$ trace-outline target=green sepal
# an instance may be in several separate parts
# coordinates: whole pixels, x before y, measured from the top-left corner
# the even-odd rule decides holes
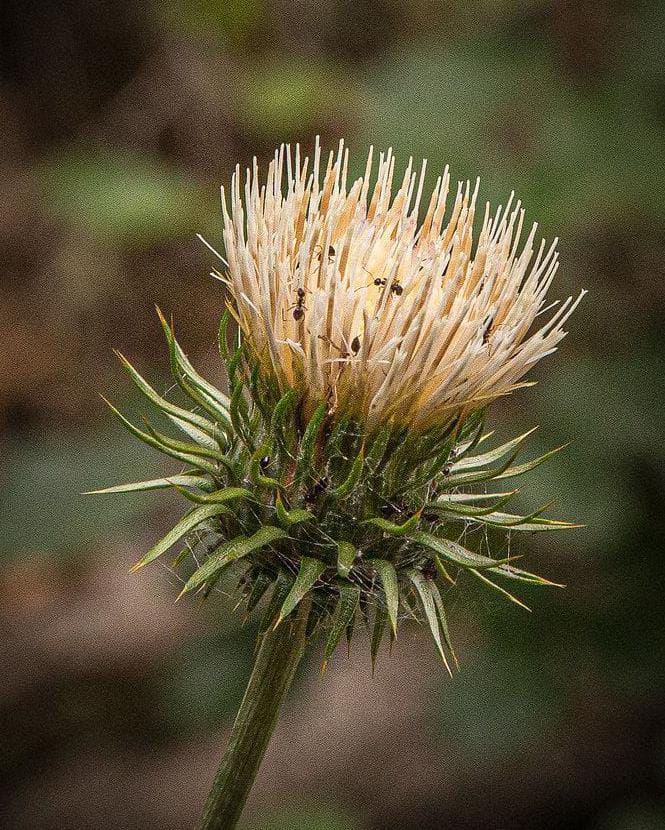
[[[441,497],[434,502],[430,502],[425,505],[426,510],[430,510],[439,511],[448,514],[458,515],[462,518],[468,517],[469,518],[491,514],[511,500],[518,491],[514,490],[509,493],[504,494],[502,498],[489,507],[469,507],[456,501],[447,496]]]
[[[507,461],[495,468],[454,474],[450,475],[445,478],[445,484],[447,488],[451,488],[463,485],[491,480],[502,477],[501,474],[506,472],[519,453],[520,449],[519,446],[510,456]]]
[[[294,482],[296,485],[301,482],[306,472],[311,468],[316,446],[318,436],[327,412],[327,405],[324,401],[317,408],[311,418],[305,430],[299,447],[294,478]]]
[[[353,463],[350,471],[346,479],[339,486],[328,491],[328,495],[333,499],[340,499],[345,497],[350,494],[357,484],[363,471],[364,449],[364,445],[361,448]]]
[[[509,562],[511,558],[496,560],[468,550],[457,543],[447,539],[443,539],[423,531],[417,531],[409,537],[415,542],[433,551],[445,559],[463,568],[490,568]]]
[[[366,520],[360,523],[364,525],[370,524],[378,528],[384,532],[392,536],[399,537],[405,536],[413,531],[417,526],[422,513],[421,509],[402,524],[398,525],[382,518],[377,517]]]
[[[232,563],[254,551],[288,536],[282,529],[271,526],[265,526],[249,537],[240,535],[224,543],[214,550],[210,556],[194,573],[186,583],[179,596],[194,590],[214,576],[219,571]]]
[[[250,441],[245,426],[248,413],[247,403],[243,395],[244,389],[244,384],[240,378],[232,388],[232,392],[230,404],[230,417],[233,428],[238,436],[241,437],[245,444],[250,445]]]
[[[142,431],[133,424],[112,404],[107,399],[102,396],[102,398],[109,407],[117,419],[137,438],[152,447],[169,456],[181,461],[184,463],[198,468],[213,475],[217,475],[217,468],[212,464],[200,457],[174,450],[162,443],[151,435]]]
[[[290,415],[292,414],[296,407],[299,399],[299,395],[295,389],[288,389],[279,400],[275,406],[272,413],[270,427],[273,434],[279,436]]]
[[[322,575],[326,568],[325,563],[312,557],[303,556],[301,562],[297,577],[283,604],[275,626],[276,627],[290,614]]]
[[[291,574],[280,568],[274,581],[274,588],[269,602],[266,608],[260,624],[258,634],[260,638],[273,626],[281,608],[293,585],[293,578]]]
[[[157,306],[157,311],[164,333],[169,351],[173,376],[185,393],[191,397],[202,406],[213,418],[218,419],[226,426],[230,426],[228,418],[229,401],[228,397],[198,374],[177,341],[174,330],[168,322],[159,308]]]
[[[541,576],[522,570],[518,569],[511,565],[505,564],[489,569],[489,572],[510,579],[530,584],[553,587],[564,588],[563,584],[553,582]]]
[[[221,504],[201,506],[192,510],[187,514],[130,569],[133,573],[157,558],[197,525],[220,514],[230,514],[228,508]]]
[[[454,474],[460,471],[481,468],[498,461],[514,450],[536,431],[537,427],[534,428],[498,447],[481,455],[464,457],[452,464],[451,469]]]
[[[340,595],[336,605],[329,636],[324,650],[323,667],[324,671],[328,661],[333,653],[355,614],[358,606],[360,595],[360,587],[352,583],[339,581],[338,586]]]
[[[228,327],[231,316],[229,310],[226,308],[220,319],[218,330],[218,347],[220,356],[225,363],[230,359],[230,352],[227,343],[227,337]]]
[[[346,578],[349,574],[355,560],[357,553],[356,547],[348,541],[339,541],[337,544],[337,570],[340,576]]]
[[[263,457],[269,455],[272,450],[270,441],[266,440],[253,454],[250,461],[249,470],[249,475],[250,479],[255,486],[260,487],[281,488],[282,484],[275,478],[263,475],[260,464]]]
[[[236,374],[241,360],[243,356],[243,348],[241,343],[235,350],[227,365],[227,369],[229,388],[232,389],[236,387]]]
[[[342,445],[347,433],[350,421],[349,416],[341,416],[334,424],[326,443],[326,457],[328,461],[332,461],[342,456]]]
[[[166,478],[159,478],[137,482],[133,482],[85,492],[81,495],[100,494],[111,494],[146,491],[170,488],[176,486],[205,488],[210,486],[210,481],[206,478],[194,475],[183,474]]]
[[[278,492],[275,502],[275,507],[278,520],[283,527],[290,527],[300,523],[313,520],[315,517],[310,511],[302,509],[294,509],[287,511],[284,505],[280,494]]]
[[[444,642],[453,659],[455,665],[459,670],[459,664],[452,642],[450,635],[447,617],[439,589],[435,582],[430,582],[430,591],[435,605]]]
[[[247,614],[250,614],[258,604],[274,580],[266,571],[259,571],[253,579],[252,586],[247,599]]]
[[[545,453],[541,456],[523,464],[512,467],[508,467],[492,477],[498,479],[515,477],[521,475],[534,469],[546,461],[551,457],[567,447],[569,443],[566,443]]]
[[[224,503],[241,498],[254,500],[255,495],[245,488],[239,487],[228,487],[203,494],[199,494],[187,491],[180,486],[174,483],[174,487],[187,498],[192,501],[201,504],[207,504]]]
[[[397,621],[399,602],[399,587],[396,569],[392,563],[386,560],[378,559],[370,559],[369,562],[375,569],[381,581],[386,599],[386,606],[393,636],[397,635]]]
[[[531,612],[531,609],[523,602],[502,587],[493,582],[484,575],[478,569],[469,568],[468,572],[472,574],[477,578],[497,592],[501,594],[514,603],[526,610]]]
[[[227,443],[220,431],[218,440],[216,440],[209,436],[206,432],[176,416],[162,411],[162,415],[168,419],[197,444],[212,450],[219,451],[223,443],[225,447]]]
[[[130,378],[147,399],[165,414],[173,416],[198,428],[214,439],[219,433],[215,426],[206,419],[196,413],[191,412],[176,405],[159,395],[154,389],[138,372],[120,351],[114,350],[115,354]]]
[[[452,677],[452,672],[446,656],[441,637],[440,624],[439,617],[433,596],[432,589],[434,583],[426,579],[421,572],[414,569],[410,569],[407,574],[414,585],[419,595],[422,607],[438,652],[448,672]]]
[[[380,430],[370,447],[365,460],[365,467],[368,477],[372,477],[378,470],[383,460],[393,432],[393,424],[390,422]]]
[[[213,460],[221,460],[225,455],[217,448],[212,448],[207,445],[204,445],[181,441],[173,438],[157,430],[148,419],[144,418],[144,422],[149,433],[152,437],[165,447],[179,452],[188,454],[197,457],[209,458]]]

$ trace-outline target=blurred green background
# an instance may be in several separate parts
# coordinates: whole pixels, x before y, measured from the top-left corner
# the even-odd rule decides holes
[[[423,632],[407,628],[372,680],[363,643],[336,657],[321,680],[315,654],[293,692],[246,813],[245,830],[413,830],[417,828],[613,830],[665,829],[665,473],[663,461],[665,271],[665,6],[658,1],[539,0],[434,3],[423,0],[191,0],[4,1],[0,13],[0,252],[2,279],[0,373],[0,621],[1,804],[6,829],[191,828],[213,773],[250,668],[254,624],[243,622],[222,596],[200,609],[191,601],[173,605],[177,580],[164,569],[129,577],[126,569],[177,516],[174,501],[157,497],[80,497],[82,490],[169,469],[115,426],[96,394],[100,390],[136,411],[137,403],[110,350],[118,346],[153,380],[168,390],[167,364],[153,305],[174,313],[181,341],[212,380],[221,378],[213,338],[223,299],[219,285],[206,278],[211,256],[194,238],[198,230],[219,245],[218,190],[236,164],[269,157],[276,142],[300,141],[309,149],[317,132],[329,148],[346,136],[359,169],[369,143],[394,147],[402,166],[410,155],[429,158],[430,184],[447,162],[454,178],[482,176],[482,196],[498,204],[514,188],[548,240],[559,235],[562,265],[554,296],[590,290],[559,353],[536,370],[539,387],[519,393],[494,410],[502,437],[541,424],[534,452],[572,439],[572,446],[532,476],[522,506],[536,507],[554,495],[559,515],[588,525],[564,538],[527,541],[530,565],[568,585],[567,590],[530,596],[531,616],[461,582],[446,595],[463,669],[452,682],[444,675]]]

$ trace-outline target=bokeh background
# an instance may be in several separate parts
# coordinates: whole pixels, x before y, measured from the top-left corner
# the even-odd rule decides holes
[[[501,437],[541,424],[533,453],[572,439],[570,448],[532,475],[521,506],[534,508],[554,494],[557,514],[587,524],[564,538],[528,541],[530,566],[569,585],[565,591],[525,596],[536,610],[530,615],[460,581],[446,596],[463,669],[452,682],[437,663],[428,636],[408,628],[371,679],[366,645],[358,640],[348,660],[340,651],[321,680],[316,655],[300,675],[248,806],[244,830],[414,830],[418,828],[608,830],[665,829],[665,472],[663,462],[665,258],[665,6],[658,0],[526,0],[435,3],[424,0],[168,0],[137,3],[132,0],[4,0],[0,12],[0,249],[2,284],[0,312],[0,620],[0,813],[6,830],[191,828],[212,776],[250,668],[254,622],[244,623],[225,598],[173,605],[177,580],[165,569],[128,576],[127,568],[177,517],[176,501],[161,497],[81,497],[80,491],[171,469],[113,423],[96,393],[101,390],[135,412],[138,405],[110,350],[118,346],[162,389],[170,387],[154,302],[175,315],[179,335],[195,363],[213,379],[221,378],[213,337],[222,305],[221,287],[207,277],[212,257],[194,237],[197,230],[219,245],[218,188],[238,161],[265,160],[283,139],[311,147],[317,132],[329,148],[346,136],[359,169],[369,143],[429,159],[430,183],[447,161],[455,178],[482,176],[482,195],[497,204],[514,188],[547,238],[561,237],[562,266],[554,295],[590,290],[559,353],[537,369],[538,388],[521,392],[494,410]]]

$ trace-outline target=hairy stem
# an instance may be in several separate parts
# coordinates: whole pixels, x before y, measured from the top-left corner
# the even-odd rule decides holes
[[[274,630],[269,630],[263,637],[245,694],[232,729],[230,740],[205,805],[199,830],[233,830],[236,826],[275,727],[282,702],[291,684],[297,667],[304,653],[306,629],[311,603],[306,597],[301,603],[297,611]]]

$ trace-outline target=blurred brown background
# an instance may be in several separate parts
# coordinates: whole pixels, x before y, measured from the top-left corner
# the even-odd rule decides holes
[[[170,469],[116,427],[95,392],[102,390],[131,409],[137,403],[110,350],[119,346],[163,390],[170,384],[153,303],[174,314],[182,342],[212,380],[221,377],[213,341],[223,296],[207,275],[211,257],[193,236],[197,230],[219,245],[218,188],[237,162],[266,158],[282,139],[334,146],[345,135],[360,166],[369,143],[394,147],[400,161],[427,156],[432,180],[447,161],[454,177],[482,175],[482,195],[498,203],[514,188],[547,238],[561,236],[562,267],[554,296],[590,289],[559,354],[537,369],[538,388],[520,393],[494,412],[502,436],[542,424],[535,452],[572,438],[572,447],[532,475],[522,506],[535,507],[555,494],[558,514],[588,526],[556,541],[528,540],[531,566],[568,584],[566,591],[530,596],[532,616],[462,584],[446,594],[463,668],[451,682],[436,663],[427,636],[409,628],[371,680],[366,647],[358,641],[349,661],[340,653],[321,680],[315,654],[292,695],[247,811],[245,830],[413,830],[417,828],[633,830],[665,829],[665,612],[663,400],[665,210],[665,6],[660,2],[540,0],[433,3],[422,0],[227,0],[4,1],[0,14],[1,273],[0,460],[0,719],[0,814],[7,829],[191,828],[213,773],[250,668],[253,633],[220,596],[201,610],[193,601],[173,605],[176,578],[160,568],[130,578],[126,568],[178,515],[168,497],[80,497],[83,490]]]

